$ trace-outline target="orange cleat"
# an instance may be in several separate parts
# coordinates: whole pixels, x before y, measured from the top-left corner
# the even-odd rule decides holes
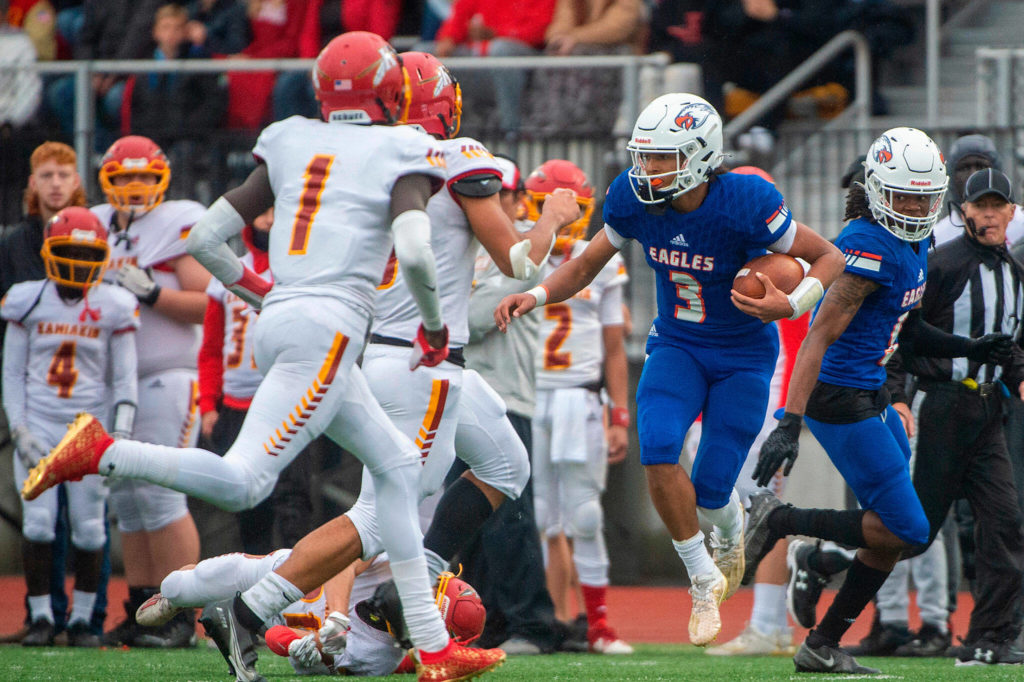
[[[114,442],[97,419],[90,414],[80,413],[69,427],[68,431],[54,449],[31,470],[23,485],[21,493],[24,499],[33,500],[48,489],[62,482],[81,480],[83,476],[98,473],[98,465],[103,452]]]
[[[468,680],[484,674],[498,667],[505,661],[506,653],[500,649],[472,649],[451,642],[445,655],[439,660],[428,662],[418,661],[416,667],[419,682],[451,682],[461,680]],[[420,653],[420,658],[430,658],[429,654]]]

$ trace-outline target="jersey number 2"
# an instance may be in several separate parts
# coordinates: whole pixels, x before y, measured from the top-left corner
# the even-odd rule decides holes
[[[684,272],[673,271],[670,273],[672,282],[676,284],[676,295],[681,300],[681,304],[676,305],[674,315],[676,319],[697,323],[702,323],[706,317],[706,313],[703,299],[701,295],[701,284],[691,275]]]
[[[545,342],[544,357],[544,370],[560,370],[568,368],[572,361],[571,352],[559,350],[567,337],[571,329],[572,316],[570,306],[563,304],[552,304],[544,308],[545,318],[556,320],[556,326]]]
[[[322,193],[326,184],[334,158],[330,155],[315,155],[307,166],[304,176],[304,184],[299,200],[299,205],[293,225],[289,255],[304,255],[307,250],[312,223],[320,207]]]
[[[75,367],[76,344],[72,341],[65,341],[60,346],[53,357],[48,370],[47,383],[57,387],[59,398],[70,398],[75,384],[77,380],[78,372]]]

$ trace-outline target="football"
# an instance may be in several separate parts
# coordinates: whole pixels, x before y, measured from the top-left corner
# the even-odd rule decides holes
[[[733,282],[733,289],[742,294],[752,298],[762,298],[765,294],[765,287],[754,273],[759,272],[769,277],[775,287],[787,294],[791,293],[803,278],[805,273],[803,267],[797,259],[787,254],[775,253],[769,253],[748,261],[737,273]]]

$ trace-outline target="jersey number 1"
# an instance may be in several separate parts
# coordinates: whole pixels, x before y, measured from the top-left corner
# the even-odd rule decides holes
[[[70,398],[75,384],[77,380],[78,372],[75,366],[76,344],[72,341],[64,341],[60,346],[53,357],[48,370],[47,383],[58,388],[58,398]]]
[[[320,207],[321,196],[330,172],[334,157],[330,155],[315,155],[307,166],[304,176],[304,183],[301,195],[299,199],[299,205],[293,225],[289,255],[304,255],[307,250],[312,223]]]

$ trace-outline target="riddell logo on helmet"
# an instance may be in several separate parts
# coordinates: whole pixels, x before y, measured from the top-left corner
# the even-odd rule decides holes
[[[634,137],[634,143],[639,144],[648,144],[652,143],[652,139],[645,137]]]
[[[929,180],[911,180],[910,183],[911,186],[929,186],[933,183]]]

